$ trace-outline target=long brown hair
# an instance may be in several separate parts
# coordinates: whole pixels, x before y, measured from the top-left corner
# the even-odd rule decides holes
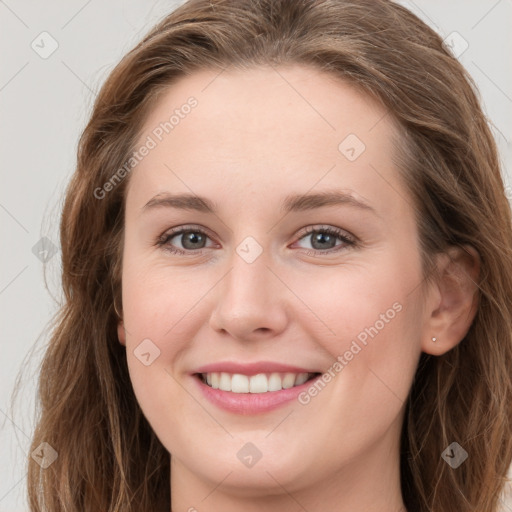
[[[496,512],[512,456],[512,310],[512,241],[511,210],[505,194],[495,143],[483,114],[473,82],[459,62],[445,48],[440,37],[408,10],[387,0],[191,0],[162,20],[114,69],[100,91],[89,122],[80,139],[76,170],[67,189],[60,225],[64,303],[54,321],[54,327],[42,365],[39,383],[40,412],[31,451],[45,441],[59,453],[57,459],[45,469],[29,458],[28,489],[31,511],[118,511],[151,512],[170,509],[170,457],[143,416],[132,389],[124,350],[117,339],[115,303],[121,305],[120,292],[125,192],[129,174],[100,199],[97,192],[131,156],[138,133],[156,98],[179,78],[198,70],[298,64],[328,72],[353,84],[381,101],[402,131],[397,162],[415,203],[425,270],[435,254],[468,243],[480,254],[482,275],[479,284],[479,308],[469,332],[458,346],[439,358],[422,354],[408,400],[401,440],[401,484],[405,504],[411,512]],[[455,470],[441,458],[442,451],[455,440],[470,454],[468,460]]]

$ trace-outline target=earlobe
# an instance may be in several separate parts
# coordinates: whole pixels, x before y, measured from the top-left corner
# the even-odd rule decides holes
[[[117,328],[117,332],[119,341],[121,345],[126,346],[126,333],[124,327],[124,325],[122,320],[121,319],[118,323]]]
[[[426,311],[428,315],[423,334],[422,347],[423,352],[434,355],[441,355],[449,351],[462,341],[469,330],[476,314],[478,307],[478,283],[480,268],[480,259],[476,250],[472,246],[465,245],[460,247],[454,247],[438,257],[438,278],[431,293],[430,310]]]

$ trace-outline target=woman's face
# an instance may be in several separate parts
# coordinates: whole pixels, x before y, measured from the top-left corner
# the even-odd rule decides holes
[[[418,234],[412,200],[401,182],[393,157],[394,124],[381,106],[347,84],[304,66],[261,68],[248,71],[199,72],[172,85],[150,114],[136,148],[147,147],[141,160],[131,172],[126,204],[122,286],[124,324],[119,326],[119,339],[125,344],[131,380],[140,406],[159,439],[172,455],[174,479],[204,485],[205,496],[222,480],[222,492],[244,495],[298,493],[336,480],[359,486],[374,482],[367,495],[378,492],[383,470],[398,473],[399,438],[405,403],[427,332]]]

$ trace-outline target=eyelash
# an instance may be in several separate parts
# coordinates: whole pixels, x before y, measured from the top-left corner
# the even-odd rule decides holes
[[[303,231],[298,239],[301,240],[305,238],[309,235],[316,232],[334,236],[341,240],[344,243],[327,250],[311,249],[302,249],[308,251],[313,251],[320,255],[336,253],[351,247],[357,247],[358,241],[355,237],[340,229],[331,227],[314,227],[310,226]],[[158,237],[155,245],[173,254],[188,256],[197,255],[197,252],[207,248],[192,250],[184,250],[174,247],[167,242],[178,235],[189,233],[199,233],[210,238],[207,232],[200,228],[196,227],[188,227],[186,228],[178,228],[166,232]]]

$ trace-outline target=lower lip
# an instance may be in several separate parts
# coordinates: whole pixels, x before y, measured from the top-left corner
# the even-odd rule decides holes
[[[301,385],[290,388],[277,391],[262,393],[235,393],[213,388],[205,384],[197,375],[193,377],[205,397],[213,404],[227,411],[243,415],[252,415],[266,412],[274,410],[296,399],[300,393],[310,387],[321,375],[314,378]]]

